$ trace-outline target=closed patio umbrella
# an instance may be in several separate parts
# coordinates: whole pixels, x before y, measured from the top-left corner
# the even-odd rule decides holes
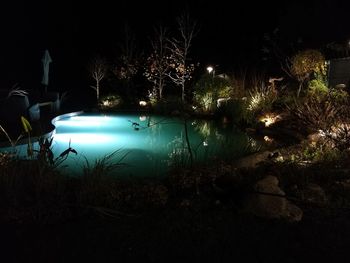
[[[45,50],[44,54],[42,58],[43,70],[43,75],[41,83],[45,86],[45,93],[47,92],[47,88],[49,81],[49,65],[52,61],[52,60],[48,51],[49,50]]]

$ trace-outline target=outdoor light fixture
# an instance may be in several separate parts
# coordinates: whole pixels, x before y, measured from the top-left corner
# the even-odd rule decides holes
[[[207,70],[209,74],[213,71],[213,67],[212,66],[208,66],[207,69]]]
[[[260,120],[262,122],[265,124],[265,127],[268,127],[281,119],[282,118],[278,115],[272,114],[274,113],[270,113],[268,114],[267,114],[261,117]]]
[[[106,101],[103,101],[103,106],[110,106],[110,102],[108,100],[104,100]]]
[[[146,106],[147,104],[147,102],[145,101],[139,101],[139,105],[142,106]]]
[[[146,121],[147,117],[143,115],[139,117],[139,120],[142,121]]]
[[[272,142],[273,140],[273,139],[266,135],[265,137],[264,135],[264,141],[268,142]]]

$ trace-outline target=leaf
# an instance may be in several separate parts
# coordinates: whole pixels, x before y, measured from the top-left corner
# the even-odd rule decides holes
[[[69,148],[65,150],[58,156],[62,158],[63,157],[66,155],[68,155],[70,151],[70,148]]]
[[[53,139],[52,137],[49,141],[46,137],[45,142],[45,146],[48,150],[50,148],[52,144]]]
[[[25,117],[21,116],[21,119],[22,125],[26,133],[30,133],[28,132],[32,131],[32,128],[29,122]]]
[[[76,150],[75,150],[70,147],[69,148],[62,152],[59,156],[59,157],[64,158],[62,157],[66,156],[71,152],[76,154],[77,156],[77,154]]]
[[[27,156],[32,157],[33,155],[33,149],[30,143],[29,145],[28,143],[27,148]]]
[[[51,165],[55,164],[54,163],[54,157],[53,152],[49,149],[48,148],[47,155],[48,159]]]

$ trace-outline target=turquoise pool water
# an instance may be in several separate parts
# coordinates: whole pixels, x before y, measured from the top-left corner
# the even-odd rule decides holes
[[[115,174],[130,176],[163,176],[169,168],[176,165],[182,166],[189,162],[184,121],[179,118],[173,118],[154,115],[130,114],[107,115],[82,113],[77,115],[71,114],[60,116],[52,121],[56,128],[52,134],[53,140],[52,149],[56,158],[69,147],[76,150],[77,154],[71,153],[62,164],[62,170],[77,175],[81,173],[82,169],[87,162],[92,166],[95,162],[110,154],[114,153],[109,161],[116,162],[121,160],[124,164],[116,170]],[[233,128],[217,124],[212,121],[196,120],[187,120],[188,135],[193,153],[194,161],[198,163],[203,162],[207,163],[216,158],[231,159],[236,159],[252,151],[257,150],[263,145],[248,136],[248,135]],[[26,152],[27,145],[21,145],[17,147],[17,153],[24,157]],[[9,148],[2,148],[1,151],[12,150]],[[38,144],[34,142],[34,148],[38,149]]]

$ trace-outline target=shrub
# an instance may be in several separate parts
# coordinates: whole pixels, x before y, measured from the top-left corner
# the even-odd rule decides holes
[[[257,119],[257,117],[262,115],[267,112],[271,112],[273,108],[273,105],[277,98],[277,94],[274,89],[273,90],[271,86],[267,86],[262,82],[260,86],[256,85],[253,89],[249,91],[249,96],[247,100],[247,108],[246,115],[245,117],[248,122],[255,122]]]
[[[246,101],[241,99],[231,99],[226,103],[219,107],[217,111],[219,115],[225,116],[229,118],[229,120],[236,124],[242,122],[240,121],[244,121],[246,114]]]
[[[186,110],[191,110],[186,108],[189,105],[184,104],[180,97],[174,96],[166,96],[168,97],[163,97],[162,99],[152,103],[152,108],[155,112],[163,114],[172,114],[176,112],[180,113],[181,111]]]
[[[103,96],[99,101],[99,107],[102,109],[113,109],[121,106],[122,102],[122,100],[120,96],[116,94],[108,94],[110,95]]]
[[[322,98],[311,96],[307,96],[303,101],[299,101],[295,100],[293,107],[288,107],[290,114],[296,118],[299,123],[301,127],[307,127],[311,132],[315,132],[321,130],[327,130],[341,118],[341,108],[336,105],[330,100],[328,96]]]
[[[212,112],[216,110],[217,106],[217,100],[220,98],[229,98],[232,92],[232,88],[229,81],[227,79],[216,76],[214,77],[208,74],[204,74],[197,82],[194,87],[194,103],[199,106],[200,110],[204,112]]]
[[[326,68],[325,59],[321,52],[312,49],[308,49],[297,53],[296,55],[292,57],[291,62],[291,72],[294,77],[298,80],[300,84],[297,94],[298,98],[304,82],[309,79],[314,75],[318,75],[325,76],[326,74]]]
[[[319,73],[316,78],[312,80],[308,83],[308,95],[313,96],[323,96],[327,94],[328,92],[327,82],[324,79]]]
[[[349,96],[348,92],[342,89],[331,88],[329,91],[329,95],[331,100],[338,104],[342,104],[343,105],[348,104],[349,100]]]
[[[329,144],[325,143],[325,141],[319,140],[321,141],[314,142],[308,145],[304,148],[303,155],[303,159],[314,162],[323,163],[337,162],[342,156],[342,152],[338,150],[339,149],[333,147]]]

